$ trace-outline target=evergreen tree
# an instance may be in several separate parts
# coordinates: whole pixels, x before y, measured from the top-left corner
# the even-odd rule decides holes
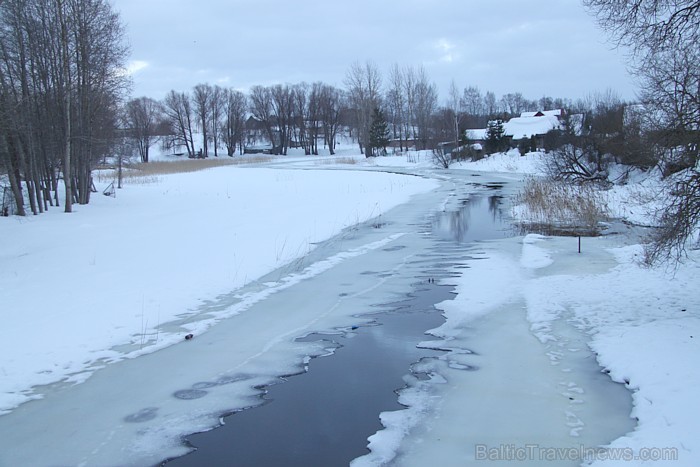
[[[499,119],[492,120],[488,122],[486,140],[487,152],[490,153],[498,152],[504,149],[505,142],[504,135],[505,130],[502,119],[498,118]]]
[[[389,130],[387,121],[381,109],[378,107],[374,109],[369,134],[369,146],[366,152],[367,157],[380,155],[386,155],[386,148],[389,143]]]

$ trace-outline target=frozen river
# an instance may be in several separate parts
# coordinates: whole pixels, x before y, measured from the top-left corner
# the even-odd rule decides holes
[[[442,181],[438,189],[419,196],[376,219],[354,227],[321,244],[299,260],[227,295],[213,298],[199,314],[186,320],[208,320],[218,311],[235,307],[238,313],[190,340],[154,353],[104,367],[81,385],[48,388],[44,399],[27,403],[0,419],[4,445],[14,447],[0,456],[0,465],[155,465],[193,450],[182,437],[220,425],[223,415],[239,412],[225,419],[226,426],[190,439],[201,450],[173,461],[171,465],[344,465],[366,453],[367,437],[380,430],[379,413],[400,410],[395,390],[423,388],[442,403],[421,414],[425,418],[400,440],[378,442],[393,446],[396,465],[424,465],[454,429],[474,433],[474,443],[451,461],[462,466],[475,458],[477,444],[492,447],[525,439],[556,446],[596,445],[608,442],[631,428],[629,394],[602,375],[585,344],[585,337],[562,321],[556,331],[567,349],[561,356],[579,381],[568,398],[552,398],[544,387],[561,385],[560,376],[552,367],[552,350],[532,337],[521,306],[473,322],[471,339],[456,339],[451,349],[433,349],[416,345],[431,338],[423,333],[440,325],[443,319],[433,305],[450,297],[449,278],[472,261],[489,261],[479,256],[478,241],[504,239],[514,235],[503,216],[500,197],[513,192],[508,180],[457,171],[430,174]],[[470,414],[470,418],[446,425],[430,416],[445,410]],[[369,456],[359,462],[377,463],[382,458]],[[570,405],[581,400],[583,409],[572,410]],[[577,430],[578,424],[587,424],[597,429]],[[466,409],[463,390],[471,390]],[[166,331],[183,323],[167,323]]]
[[[346,465],[353,459],[366,453],[367,437],[382,428],[378,413],[401,409],[395,390],[405,385],[404,379],[413,363],[444,353],[416,347],[427,338],[425,331],[439,326],[444,320],[434,304],[451,299],[453,287],[440,284],[465,260],[465,248],[473,241],[507,236],[511,232],[502,217],[498,194],[493,192],[495,186],[485,187],[480,185],[461,186],[460,194],[451,201],[455,208],[435,213],[434,199],[426,205],[412,204],[401,217],[392,212],[387,218],[371,223],[369,232],[383,229],[393,233],[413,230],[419,234],[417,240],[399,242],[372,254],[376,259],[362,258],[360,264],[373,264],[372,269],[357,272],[356,265],[348,263],[338,266],[335,272],[300,285],[295,293],[314,295],[317,288],[341,291],[347,289],[349,279],[358,275],[372,277],[383,286],[357,294],[340,293],[348,305],[367,312],[378,323],[346,330],[340,335],[310,335],[303,341],[325,340],[329,346],[338,347],[330,358],[313,359],[303,376],[289,378],[285,384],[274,385],[267,389],[264,406],[225,417],[225,425],[216,430],[187,438],[198,450],[184,457],[168,462],[167,466],[228,465],[276,465],[297,466],[320,465]],[[427,378],[426,373],[412,372],[412,377]],[[364,235],[361,228],[352,235]],[[286,300],[283,293],[278,299]],[[468,198],[466,191],[473,192]]]

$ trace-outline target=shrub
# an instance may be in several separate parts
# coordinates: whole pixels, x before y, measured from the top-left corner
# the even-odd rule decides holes
[[[603,194],[599,187],[592,185],[575,185],[554,180],[537,178],[527,178],[522,189],[515,197],[514,215],[519,219],[518,223],[524,227],[538,227],[546,233],[555,232],[577,235],[596,235],[599,230],[599,224],[609,218],[609,211]]]

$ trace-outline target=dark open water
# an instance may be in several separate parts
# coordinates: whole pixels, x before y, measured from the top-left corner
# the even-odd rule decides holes
[[[381,412],[401,409],[395,390],[404,387],[403,377],[410,372],[411,363],[439,354],[434,351],[416,348],[417,343],[429,339],[424,332],[445,322],[433,305],[453,297],[452,288],[434,283],[447,274],[450,265],[445,262],[445,254],[426,252],[422,260],[425,266],[420,280],[416,282],[413,293],[402,302],[381,306],[395,311],[376,314],[376,326],[361,327],[346,335],[325,336],[311,335],[303,340],[329,340],[329,347],[338,347],[332,356],[311,359],[306,373],[280,379],[280,383],[266,388],[264,405],[225,416],[223,426],[210,431],[189,436],[186,442],[197,449],[186,456],[168,461],[167,466],[346,466],[353,459],[367,453],[367,437],[383,428],[378,417]],[[497,193],[489,196],[476,196],[459,201],[460,207],[455,210],[437,213],[432,216],[430,230],[435,240],[437,249],[463,247],[472,241],[504,237],[505,224],[500,214],[500,198]]]

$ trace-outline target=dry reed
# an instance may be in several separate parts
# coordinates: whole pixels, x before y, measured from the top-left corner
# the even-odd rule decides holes
[[[207,159],[185,159],[173,161],[156,161],[147,163],[127,164],[123,165],[122,180],[131,183],[154,183],[159,181],[159,176],[172,174],[187,173],[218,167],[233,165],[252,164],[257,164],[271,161],[273,157],[267,156],[249,156],[244,157]],[[100,170],[95,172],[96,179],[101,182],[116,180],[118,175],[116,167],[109,170]]]
[[[528,178],[520,192],[515,198],[516,216],[520,221],[521,226],[534,225],[542,227],[549,227],[553,230],[569,230],[573,233],[597,234],[600,223],[609,219],[609,211],[604,194],[599,188],[593,185],[579,185],[555,181],[550,179]]]

